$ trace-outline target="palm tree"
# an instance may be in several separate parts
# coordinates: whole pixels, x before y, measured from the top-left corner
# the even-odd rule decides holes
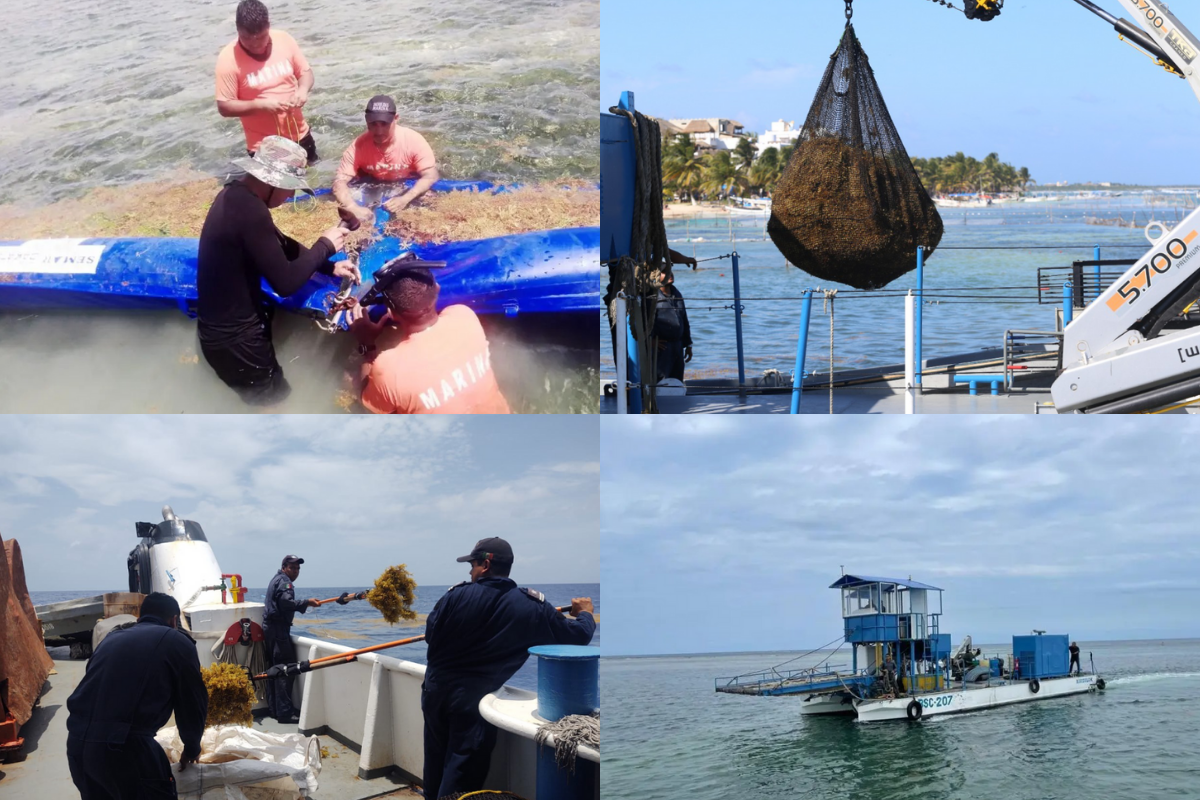
[[[781,166],[778,147],[767,147],[752,166],[749,175],[749,180],[751,185],[768,194],[772,193],[781,173]]]
[[[1023,166],[1018,171],[1017,175],[1022,191],[1031,183],[1036,183],[1036,180],[1032,178],[1028,169],[1029,168]]]
[[[733,151],[733,155],[737,158],[738,162],[737,167],[740,172],[748,174],[756,157],[756,148],[754,142],[748,138],[741,138]]]
[[[719,198],[724,193],[729,193],[733,188],[737,178],[741,178],[732,161],[729,151],[717,151],[705,159],[704,174],[703,181],[700,188],[707,193]]]
[[[663,183],[672,184],[681,191],[687,193],[691,203],[695,204],[694,192],[703,181],[704,171],[703,162],[695,156],[695,145],[687,135],[676,135],[663,152]]]

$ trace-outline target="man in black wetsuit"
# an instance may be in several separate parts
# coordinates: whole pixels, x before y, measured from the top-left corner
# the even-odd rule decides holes
[[[282,137],[270,136],[263,139],[252,157],[235,159],[234,164],[246,170],[246,175],[227,184],[216,197],[206,217],[199,240],[197,276],[198,333],[202,352],[219,377],[249,404],[270,405],[283,401],[290,389],[274,353],[271,331],[271,311],[260,283],[264,277],[278,296],[294,294],[318,271],[359,282],[358,268],[346,260],[333,264],[327,260],[341,249],[345,231],[342,227],[328,228],[310,249],[281,233],[274,224],[269,210],[283,204],[298,190],[311,191],[304,178],[307,156],[300,146]]]
[[[571,613],[576,619],[567,619],[536,590],[519,588],[508,576],[514,559],[510,544],[502,538],[481,539],[470,554],[456,560],[471,563],[471,581],[455,585],[437,602],[426,623],[427,665],[422,694],[422,708],[425,722],[423,781],[426,800],[434,800],[460,792],[479,791],[484,785],[497,735],[496,727],[484,721],[477,707],[484,696],[499,689],[526,662],[529,647],[547,644],[586,645],[591,641],[595,628],[591,598],[573,598]]]
[[[207,711],[207,697],[194,640],[177,629],[180,610],[173,596],[156,592],[147,596],[140,609],[141,616],[133,627],[113,630],[96,649],[87,666],[85,676],[67,701],[67,758],[71,776],[83,800],[145,800],[176,797],[175,781],[166,754],[153,737],[173,714],[183,746],[181,770],[198,760]]]
[[[263,630],[269,666],[297,662],[295,647],[290,637],[295,614],[320,606],[315,598],[299,601],[295,599],[293,583],[299,575],[303,559],[293,555],[286,555],[283,560],[281,567],[269,584],[266,592]],[[268,680],[268,713],[278,721],[285,724],[294,724],[298,722],[298,712],[292,702],[293,676],[279,676]]]

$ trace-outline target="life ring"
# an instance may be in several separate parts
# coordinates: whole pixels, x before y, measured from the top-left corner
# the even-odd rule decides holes
[[[1106,681],[1102,678],[1098,678],[1095,685],[1098,689],[1103,690],[1106,688]]]
[[[1030,680],[1029,684],[1029,688],[1032,693],[1037,694],[1040,690],[1040,683],[1038,679],[1035,678]]]
[[[911,721],[915,721],[920,720],[923,714],[923,707],[917,700],[911,700],[906,709],[907,718]]]

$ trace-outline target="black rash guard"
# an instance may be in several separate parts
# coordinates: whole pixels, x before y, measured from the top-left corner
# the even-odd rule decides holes
[[[199,240],[197,277],[199,333],[202,344],[217,346],[270,334],[269,316],[261,283],[263,277],[280,296],[290,296],[304,286],[314,272],[332,273],[333,265],[328,260],[336,251],[331,242],[322,236],[310,250],[282,233],[276,227],[265,202],[252,193],[241,180],[226,185],[216,197],[207,215]]]

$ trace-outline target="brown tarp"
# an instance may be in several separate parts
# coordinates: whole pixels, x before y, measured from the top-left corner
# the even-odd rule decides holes
[[[5,541],[0,553],[4,563],[0,565],[0,660],[0,684],[7,680],[6,704],[19,726],[27,722],[38,699],[53,663],[45,648],[40,624],[37,619],[27,588],[20,548],[15,540]]]

